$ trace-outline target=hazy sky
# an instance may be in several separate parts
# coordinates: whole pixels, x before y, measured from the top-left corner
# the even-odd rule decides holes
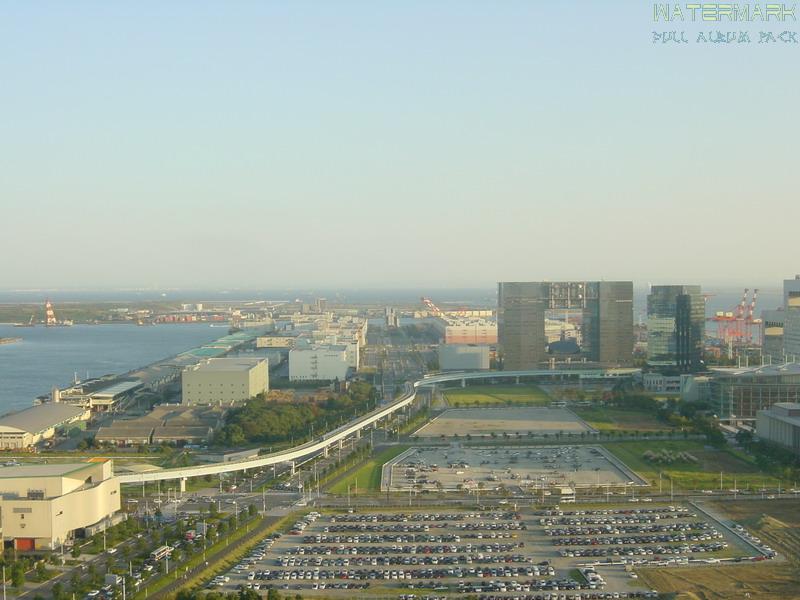
[[[79,286],[442,286],[482,286],[499,280],[588,278],[773,284],[800,271],[797,178],[800,45],[653,45],[653,3],[638,1],[590,2],[285,1],[267,2],[5,2],[0,3],[0,288]],[[672,23],[671,29],[710,30],[714,27]],[[723,24],[722,30],[742,29],[741,24]]]

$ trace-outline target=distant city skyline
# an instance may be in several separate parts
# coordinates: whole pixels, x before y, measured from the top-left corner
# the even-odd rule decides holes
[[[0,68],[4,83],[0,128],[0,288],[369,288],[493,287],[498,281],[633,280],[640,289],[648,283],[777,287],[800,270],[792,244],[800,221],[794,143],[800,132],[793,105],[800,89],[796,46],[653,44],[653,5],[626,0],[614,3],[467,2],[410,0],[402,3],[332,2],[7,3],[0,7]]]

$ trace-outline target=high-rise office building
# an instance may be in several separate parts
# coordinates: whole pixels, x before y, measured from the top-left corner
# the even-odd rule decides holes
[[[800,274],[793,279],[784,281],[784,316],[783,349],[786,360],[790,362],[795,362],[800,361]]]
[[[658,285],[652,287],[647,299],[648,329],[648,361],[650,365],[674,369],[682,373],[696,372],[702,368],[702,358],[705,330],[705,306],[700,285]]]
[[[505,370],[520,370],[537,368],[546,358],[546,347],[544,322],[546,303],[543,283],[535,282],[509,282],[498,284],[498,309],[497,313],[498,331],[498,341]]]
[[[770,364],[779,364],[784,362],[784,338],[785,312],[783,307],[777,310],[763,310],[761,315],[762,321],[762,348],[764,357],[768,360]]]
[[[547,342],[545,334],[545,320],[547,311],[569,311],[580,312],[581,316],[583,345],[581,349],[582,356],[592,361],[612,365],[624,365],[632,362],[633,336],[633,282],[503,282],[498,284],[498,343],[504,370],[523,370],[540,368],[548,359]]]

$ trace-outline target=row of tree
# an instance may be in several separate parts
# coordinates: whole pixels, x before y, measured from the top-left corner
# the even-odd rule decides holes
[[[275,444],[288,441],[304,439],[311,434],[312,425],[315,435],[339,425],[341,421],[351,420],[355,414],[360,414],[374,407],[377,399],[377,392],[370,384],[363,382],[354,382],[346,393],[329,396],[326,400],[316,403],[283,403],[267,400],[264,395],[260,395],[246,402],[242,407],[234,408],[227,413],[225,425],[216,433],[214,441],[217,445],[230,447],[248,444]]]

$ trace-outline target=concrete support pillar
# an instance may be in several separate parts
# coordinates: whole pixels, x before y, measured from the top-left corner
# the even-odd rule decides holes
[[[466,380],[462,378],[461,381],[461,387],[464,388],[466,387]]]
[[[517,376],[515,378],[515,383],[518,384],[520,383],[520,378],[521,377]]]
[[[339,441],[338,439],[338,445],[339,449],[342,449],[344,444],[344,442],[341,438]]]
[[[295,461],[291,461],[291,475],[294,475],[295,473],[296,466]]]
[[[180,481],[180,491],[181,493],[185,493],[186,489],[186,484],[187,478],[181,478]]]
[[[324,458],[327,458],[328,456],[329,450],[329,446],[324,446],[322,454]]]
[[[355,432],[355,437],[356,439],[360,439],[361,437],[361,431],[360,429]]]

